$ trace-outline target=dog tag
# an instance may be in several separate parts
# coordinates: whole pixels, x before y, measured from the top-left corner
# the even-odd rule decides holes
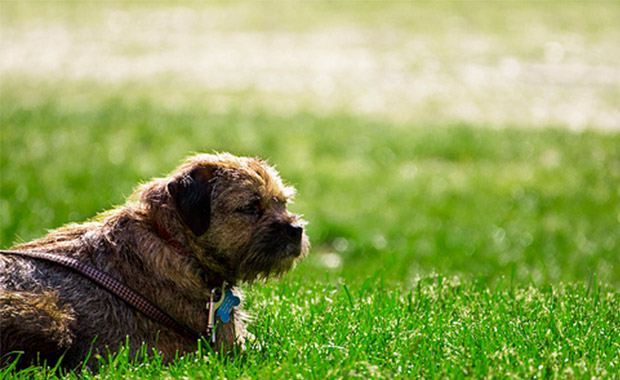
[[[215,302],[214,300],[214,296],[218,288],[214,288],[211,292],[209,302],[207,302],[207,310],[208,314],[207,329],[208,333],[212,335],[211,336],[212,343],[215,343],[216,338],[215,329],[215,315],[216,311],[225,300],[225,294],[222,294],[219,301]],[[222,292],[224,291],[226,284],[225,281],[222,287]]]
[[[240,298],[234,295],[230,289],[226,289],[224,299],[223,301],[217,310],[217,316],[219,316],[222,322],[227,323],[230,319],[230,313],[233,307],[240,304]]]

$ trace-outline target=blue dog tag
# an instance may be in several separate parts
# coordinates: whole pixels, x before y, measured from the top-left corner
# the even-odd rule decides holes
[[[234,295],[230,289],[226,289],[225,294],[225,298],[224,300],[217,310],[217,314],[220,318],[222,322],[227,323],[230,319],[230,313],[233,307],[240,304],[240,298]]]

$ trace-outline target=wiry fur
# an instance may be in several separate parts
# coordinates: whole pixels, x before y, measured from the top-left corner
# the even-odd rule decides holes
[[[14,247],[13,250],[50,252],[71,257],[93,266],[121,280],[194,329],[204,332],[207,323],[205,305],[216,280],[224,280],[233,286],[232,291],[239,296],[237,284],[284,273],[306,254],[308,247],[307,236],[301,232],[302,221],[286,210],[286,204],[294,194],[294,189],[284,186],[276,171],[258,159],[237,157],[227,154],[193,156],[166,178],[156,179],[139,187],[123,206],[106,212],[87,223],[69,225],[51,232],[41,239]],[[14,256],[0,255],[0,351],[2,355],[15,351],[24,351],[22,363],[26,364],[35,357],[52,361],[64,354],[63,365],[72,368],[81,364],[91,349],[96,353],[114,352],[129,338],[130,350],[136,353],[143,342],[159,350],[167,361],[174,358],[175,354],[195,350],[196,342],[150,320],[89,280],[56,264]],[[246,332],[239,309],[234,308],[232,322],[218,325],[216,350],[227,349],[243,340]],[[182,255],[156,231],[158,223],[190,252],[189,256]]]

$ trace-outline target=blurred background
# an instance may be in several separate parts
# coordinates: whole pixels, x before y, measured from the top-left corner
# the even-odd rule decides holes
[[[1,211],[0,242],[2,248],[43,235],[47,230],[71,222],[80,222],[123,202],[139,182],[167,174],[190,153],[223,151],[266,158],[300,191],[292,210],[306,215],[313,247],[309,258],[292,275],[292,279],[361,281],[373,275],[394,283],[411,284],[417,277],[436,272],[468,279],[517,282],[598,281],[620,284],[620,2],[513,1],[325,2],[270,1],[250,2],[74,2],[4,1],[0,3]]]

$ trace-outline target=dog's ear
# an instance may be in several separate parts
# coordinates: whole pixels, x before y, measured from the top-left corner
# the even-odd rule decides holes
[[[175,179],[168,183],[167,188],[174,201],[177,210],[184,224],[197,236],[204,234],[207,230],[210,223],[211,203],[214,175],[214,169],[202,167],[194,169],[182,176]]]

